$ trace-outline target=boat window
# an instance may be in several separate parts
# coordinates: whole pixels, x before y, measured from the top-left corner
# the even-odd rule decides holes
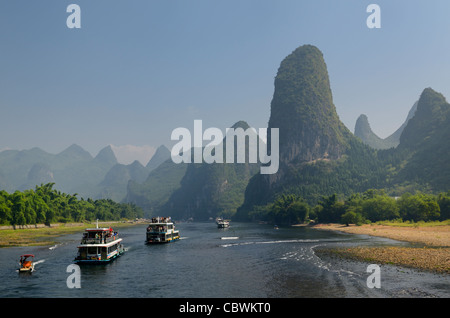
[[[87,252],[89,254],[97,254],[97,247],[88,247]]]
[[[108,253],[110,253],[116,250],[117,250],[117,245],[113,245],[113,246],[108,247]]]

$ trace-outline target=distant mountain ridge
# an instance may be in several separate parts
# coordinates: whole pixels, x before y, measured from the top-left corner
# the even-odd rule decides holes
[[[368,117],[364,114],[360,115],[357,120],[355,125],[354,134],[359,138],[366,144],[370,146],[375,149],[387,149],[399,146],[400,141],[400,137],[409,120],[413,117],[417,108],[418,101],[413,106],[409,112],[407,117],[405,121],[394,133],[387,137],[383,139],[377,136],[372,130],[369,123]]]
[[[245,163],[241,164],[197,163],[188,164],[184,163],[176,164],[169,158],[150,173],[146,181],[141,184],[130,180],[126,201],[137,205],[154,214],[170,212],[172,217],[182,219],[208,220],[217,216],[231,217],[244,199],[244,192],[249,180],[259,169],[259,164],[251,164]],[[231,128],[242,128],[244,131],[250,127],[246,121],[238,121]],[[224,157],[226,152],[226,136],[222,143]],[[237,154],[235,143],[235,163]]]
[[[76,193],[83,198],[109,198],[120,202],[126,197],[128,181],[133,180],[143,183],[151,170],[136,161],[128,165],[119,164],[111,146],[103,147],[95,157],[78,145],[73,144],[57,154],[50,154],[41,149],[36,147],[29,150],[5,150],[0,153],[0,190],[11,192],[18,190],[34,189],[36,185],[54,182],[57,189],[67,193]],[[168,151],[166,147],[162,146],[158,148],[159,155],[151,159],[148,164],[157,167]]]

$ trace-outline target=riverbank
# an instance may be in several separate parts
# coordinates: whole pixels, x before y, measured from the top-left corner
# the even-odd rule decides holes
[[[0,230],[0,247],[36,246],[44,246],[55,245],[59,236],[81,232],[90,227],[96,227],[96,223],[57,223],[50,226],[39,225],[37,226],[31,226],[24,228],[10,229],[12,228],[5,228]],[[109,227],[118,228],[138,224],[142,224],[142,222],[112,221],[108,222],[98,222],[99,227]]]
[[[348,226],[340,224],[320,224],[312,227],[316,229],[325,230],[339,231],[347,233],[384,237],[392,239],[417,244],[410,247],[361,247],[329,249],[323,252],[341,257],[381,264],[390,264],[402,266],[441,273],[450,274],[450,225],[426,226],[395,226],[376,224],[358,226],[352,225]]]

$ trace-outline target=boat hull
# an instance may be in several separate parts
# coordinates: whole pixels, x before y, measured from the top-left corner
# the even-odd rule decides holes
[[[114,260],[121,256],[123,253],[124,252],[120,253],[119,253],[107,259],[100,260],[96,259],[75,259],[75,263],[78,264],[88,264],[93,265],[102,264],[106,264],[110,263]]]
[[[32,273],[34,270],[34,266],[26,268],[19,268],[19,273]]]
[[[180,240],[180,237],[177,237],[175,238],[164,240],[150,239],[152,240],[147,239],[146,242],[146,244],[162,244],[171,243]]]

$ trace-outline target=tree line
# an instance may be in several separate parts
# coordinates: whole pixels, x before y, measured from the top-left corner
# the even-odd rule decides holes
[[[294,194],[282,194],[274,202],[256,208],[248,215],[253,219],[258,219],[277,224],[289,224],[302,223],[313,220],[318,223],[330,223],[359,224],[390,220],[418,222],[423,221],[440,221],[450,219],[450,191],[437,195],[427,194],[420,192],[414,194],[406,193],[399,197],[392,197],[386,194],[384,190],[376,190],[372,189],[364,192],[354,194],[344,199],[339,199],[337,194],[322,197],[315,206],[309,205],[301,196]]]
[[[111,221],[115,220],[139,218],[143,216],[143,212],[141,208],[133,204],[117,203],[109,199],[98,199],[98,200],[78,198],[76,194],[67,194],[53,189],[54,183],[47,183],[36,187],[34,190],[16,191],[10,194],[3,190],[0,193],[0,224],[16,226],[35,224],[42,224],[50,225],[50,223],[59,222],[63,223],[70,222],[76,222],[93,221],[97,219]]]

